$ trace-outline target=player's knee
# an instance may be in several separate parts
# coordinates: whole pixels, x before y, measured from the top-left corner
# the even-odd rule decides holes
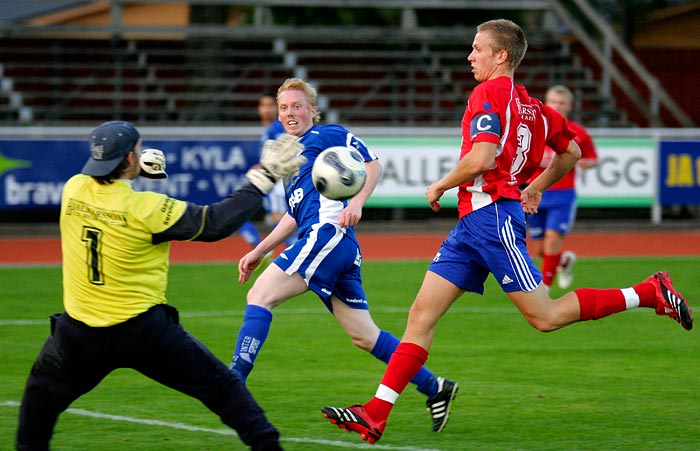
[[[275,305],[267,293],[265,289],[256,288],[255,284],[248,292],[246,296],[246,300],[248,305],[253,305],[265,308],[271,311]]]
[[[260,297],[254,285],[247,293],[246,296],[246,301],[248,305],[260,305]]]
[[[409,312],[407,324],[407,330],[410,330],[414,333],[425,335],[433,332],[439,318],[434,312],[430,311],[430,309],[422,308],[418,306],[414,303]]]
[[[557,330],[561,327],[552,315],[532,316],[525,315],[525,317],[528,322],[531,326],[539,331],[544,332],[551,332]]]
[[[371,352],[374,347],[376,340],[372,340],[368,337],[362,336],[351,336],[351,340],[354,345],[359,348],[367,352]]]

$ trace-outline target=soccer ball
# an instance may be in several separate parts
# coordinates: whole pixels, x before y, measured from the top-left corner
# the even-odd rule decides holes
[[[315,160],[312,170],[312,179],[315,187],[319,193],[328,198],[336,200],[345,200],[357,194],[363,187],[366,177],[366,168],[362,156],[353,148],[342,146],[336,146],[323,150]]]

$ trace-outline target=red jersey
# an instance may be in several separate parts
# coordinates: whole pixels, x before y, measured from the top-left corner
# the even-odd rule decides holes
[[[583,126],[573,121],[568,120],[568,126],[576,135],[573,139],[579,146],[581,150],[581,158],[597,160],[597,153],[592,139]],[[575,189],[575,177],[576,171],[573,167],[572,170],[565,174],[561,179],[551,186],[548,190],[554,190]],[[544,157],[543,155],[541,166],[536,171],[529,181],[531,181],[543,172],[554,156],[554,152],[550,147],[546,147]]]
[[[546,143],[559,153],[564,152],[574,134],[567,126],[566,120],[552,108],[546,107],[540,100],[531,98],[523,85],[515,84],[511,78],[503,76],[479,84],[471,94],[462,121],[462,142],[460,159],[470,152],[474,142],[489,142],[497,145],[495,167],[486,171],[470,182],[460,185],[458,191],[458,210],[460,218],[501,198],[520,200],[521,194],[518,185],[527,181],[540,165]]]

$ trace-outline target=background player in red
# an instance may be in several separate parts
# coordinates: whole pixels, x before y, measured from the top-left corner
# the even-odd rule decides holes
[[[642,282],[625,289],[579,289],[553,301],[543,284],[541,275],[526,250],[525,213],[535,213],[543,191],[574,167],[581,151],[565,130],[560,133],[543,133],[542,124],[549,124],[541,102],[530,98],[525,87],[514,82],[514,73],[528,47],[522,28],[513,22],[501,19],[485,22],[478,26],[469,58],[474,76],[479,83],[470,96],[462,122],[462,145],[460,161],[450,173],[427,188],[426,197],[433,210],[440,210],[439,200],[445,191],[458,186],[459,221],[442,244],[430,265],[410,311],[404,336],[392,356],[374,397],[365,404],[341,408],[327,406],[322,408],[323,415],[339,428],[358,432],[364,440],[373,443],[382,436],[391,410],[410,380],[426,362],[438,320],[465,291],[483,294],[485,279],[492,273],[502,289],[531,325],[541,331],[553,331],[575,322],[602,318],[621,311],[638,307],[651,308],[678,321],[686,329],[692,328],[692,318],[686,302],[673,287],[667,273],[657,272]],[[519,173],[525,176],[531,167],[528,163],[528,155],[541,155],[545,144],[552,147],[556,154],[546,169],[521,193],[517,186]],[[563,129],[566,121],[559,121]]]
[[[570,287],[573,279],[572,269],[577,255],[571,251],[561,252],[565,236],[572,228],[577,211],[575,186],[576,178],[575,167],[544,192],[536,214],[528,216],[527,220],[531,254],[542,257],[542,268],[543,284],[549,289],[556,275],[559,287],[564,289]],[[583,126],[569,119],[568,126],[576,135],[574,139],[581,149],[581,157],[575,166],[584,171],[597,165],[597,153],[592,139]],[[574,94],[564,85],[554,85],[545,94],[545,104],[567,118],[573,109]],[[546,147],[542,162],[542,166],[534,175],[530,181],[534,180],[552,160],[554,152],[551,148]]]

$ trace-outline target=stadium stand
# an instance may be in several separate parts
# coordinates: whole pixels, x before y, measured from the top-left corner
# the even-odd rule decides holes
[[[32,110],[32,121],[41,124],[79,122],[118,117],[143,123],[234,121],[257,122],[255,106],[262,91],[276,85],[291,73],[283,65],[280,57],[259,45],[249,45],[244,49],[239,42],[232,49],[230,43],[222,42],[214,48],[210,42],[204,48],[194,41],[167,41],[41,40],[4,40],[0,46],[0,59],[3,63],[5,79],[13,81],[13,91],[21,93],[23,106]],[[21,118],[17,115],[6,120],[21,122]]]
[[[327,100],[323,109],[328,119],[351,124],[424,125],[450,125],[456,123],[463,112],[465,95],[475,84],[467,66],[465,45],[378,45],[373,43],[329,44],[285,43],[285,52],[279,52],[280,42],[125,40],[91,40],[5,39],[0,44],[4,80],[11,80],[11,86],[3,90],[4,100],[0,108],[6,123],[21,123],[26,120],[40,124],[93,122],[97,118],[106,120],[115,117],[146,123],[228,123],[257,124],[255,105],[262,92],[273,91],[286,77],[300,75],[313,81]],[[531,48],[520,72],[534,95],[542,95],[551,83],[567,83],[582,99],[594,100],[597,86],[590,70],[577,64],[575,58],[562,54],[562,48]],[[602,106],[592,104],[584,109],[600,119]],[[30,117],[20,115],[21,108],[32,111]]]
[[[20,28],[24,20],[47,12],[33,8],[22,17],[19,6],[5,22],[12,24],[0,42],[0,112],[6,125],[69,125],[119,118],[146,125],[191,124],[257,124],[256,101],[261,94],[273,91],[285,78],[298,75],[315,83],[321,92],[320,106],[327,120],[349,124],[402,126],[427,125],[456,125],[463,111],[465,98],[475,84],[467,63],[469,28],[422,28],[412,9],[404,9],[400,26],[390,30],[322,27],[288,27],[272,24],[270,1],[251,2],[228,0],[219,3],[255,8],[255,26],[199,25],[161,31],[140,27],[141,37],[129,37],[128,9],[134,6],[125,2],[112,3],[112,18],[122,16],[125,23],[103,22],[111,17],[108,3],[97,12],[92,4],[90,14],[103,14],[67,25],[49,22],[42,28]],[[576,94],[577,103],[573,118],[590,127],[612,127],[636,125],[617,104],[618,90],[611,96],[609,75],[579,46],[577,54],[559,32],[527,18],[549,7],[549,2],[498,1],[494,2],[520,11],[531,44],[518,76],[534,96],[543,96],[547,87],[555,83],[567,84]],[[621,84],[651,122],[659,119],[637,97],[628,82]],[[56,2],[52,11],[60,7],[86,8],[83,2]],[[380,0],[375,7],[401,7],[397,1]],[[453,2],[411,2],[421,7],[455,3]],[[658,91],[649,94],[651,101],[666,98]],[[477,9],[485,7],[475,2],[467,2]]]

